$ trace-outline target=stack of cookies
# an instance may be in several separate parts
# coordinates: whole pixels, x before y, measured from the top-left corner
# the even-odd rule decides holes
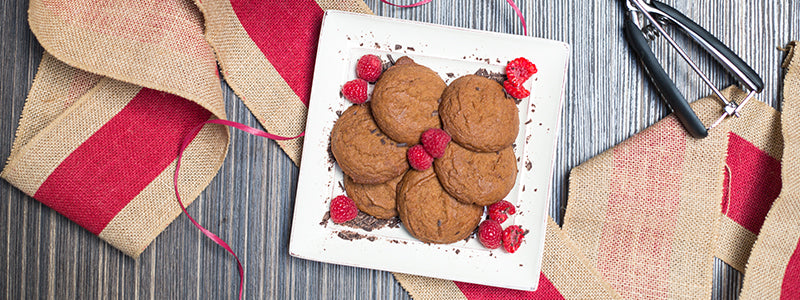
[[[454,80],[449,86],[432,70],[416,63],[408,57],[402,57],[381,75],[375,86],[370,102],[351,106],[341,116],[332,129],[331,138],[331,150],[345,177],[345,189],[348,196],[354,200],[358,209],[377,218],[386,219],[398,216],[409,233],[421,241],[432,243],[450,243],[465,239],[471,235],[480,222],[485,207],[503,199],[514,186],[517,174],[516,160],[512,146],[519,129],[518,109],[513,99],[506,96],[503,87],[496,81],[476,75],[467,75]],[[441,128],[452,137],[442,157],[434,159],[433,168],[418,170],[409,167],[406,153],[410,147],[419,144],[422,133],[432,128]]]

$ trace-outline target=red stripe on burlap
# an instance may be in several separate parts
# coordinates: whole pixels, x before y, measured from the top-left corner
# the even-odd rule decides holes
[[[722,212],[737,223],[755,234],[759,233],[761,227],[772,204],[779,194],[782,186],[781,177],[781,162],[766,153],[732,131],[729,135],[728,155],[726,163],[730,170],[725,173],[725,181],[722,204]]]
[[[123,109],[67,157],[48,177],[35,194],[35,198],[95,234],[99,234],[118,212],[124,207],[171,163],[176,159],[181,140],[190,130],[210,117],[211,113],[196,104],[183,98],[170,94],[143,88]]]
[[[796,299],[800,299],[800,239],[789,261],[785,272],[783,278],[780,297],[781,300]]]
[[[541,273],[537,290],[532,292],[508,289],[453,281],[465,296],[468,300],[490,299],[494,300],[533,299],[551,299],[555,300],[560,299],[565,299],[543,272]]]
[[[264,1],[230,0],[232,7],[243,28],[273,66],[304,104],[308,105],[312,80],[313,71],[323,11],[314,0],[278,1]]]
[[[624,298],[666,298],[669,290],[671,246],[679,210],[682,174],[686,145],[686,139],[681,127],[662,122],[660,129],[649,130],[632,138],[627,142],[626,146],[614,148],[608,207],[606,211],[604,227],[600,241],[597,266],[600,272]]]

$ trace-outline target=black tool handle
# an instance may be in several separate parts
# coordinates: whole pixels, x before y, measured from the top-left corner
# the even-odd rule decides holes
[[[764,85],[762,78],[747,64],[737,55],[724,44],[702,27],[678,11],[666,4],[653,0],[650,5],[663,12],[686,30],[697,35],[692,37],[702,46],[706,48],[711,47],[716,50],[734,66],[740,70],[742,75],[746,77],[753,85],[749,87],[757,92],[762,92]],[[731,67],[720,60],[720,58],[713,54],[710,49],[705,49],[731,73],[735,75],[737,74]],[[708,44],[704,45],[698,38],[706,41]]]
[[[705,138],[708,134],[707,129],[691,108],[685,98],[672,81],[662,67],[651,50],[644,35],[635,23],[628,17],[625,21],[623,28],[624,33],[630,45],[643,65],[651,80],[659,93],[673,111],[689,133],[694,137],[699,138]]]

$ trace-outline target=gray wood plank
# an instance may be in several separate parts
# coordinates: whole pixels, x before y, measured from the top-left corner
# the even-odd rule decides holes
[[[215,299],[236,297],[238,280],[235,262],[228,254],[200,234],[184,216],[173,222],[136,261],[128,257],[0,179],[0,299],[50,298],[113,299]],[[310,298],[337,299],[410,298],[389,273],[313,262],[289,257],[288,241],[298,170],[274,143],[233,131],[230,151],[219,174],[189,210],[203,225],[227,241],[236,250],[246,268],[245,298],[305,299]],[[560,222],[565,210],[568,170],[657,121],[668,113],[622,39],[623,6],[621,1],[516,1],[526,18],[530,35],[570,42],[573,48],[554,177],[550,214]],[[749,1],[674,0],[666,1],[712,32],[754,67],[764,77],[767,88],[758,99],[779,107],[782,71],[778,68],[783,55],[774,48],[800,36],[800,4],[790,1]],[[8,158],[22,107],[43,51],[27,26],[27,1],[0,0],[0,159]],[[522,29],[512,9],[502,0],[441,0],[413,9],[394,8],[374,0],[364,1],[379,15],[499,32],[522,34]],[[663,40],[652,44],[655,51],[688,99],[695,99],[711,93]],[[736,299],[743,276],[717,259],[715,266],[714,299]],[[684,37],[677,39],[721,87],[735,82]],[[232,120],[257,127],[258,123],[223,82],[227,109]]]

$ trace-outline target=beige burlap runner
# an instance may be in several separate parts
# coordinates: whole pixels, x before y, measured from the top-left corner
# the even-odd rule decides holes
[[[800,55],[797,55],[797,41],[789,45],[788,53],[783,65],[786,70],[783,94],[784,99],[782,118],[784,143],[782,175],[783,187],[778,198],[774,203],[768,214],[748,261],[741,299],[800,299],[800,247],[798,243],[800,239],[800,147],[800,107]]]

